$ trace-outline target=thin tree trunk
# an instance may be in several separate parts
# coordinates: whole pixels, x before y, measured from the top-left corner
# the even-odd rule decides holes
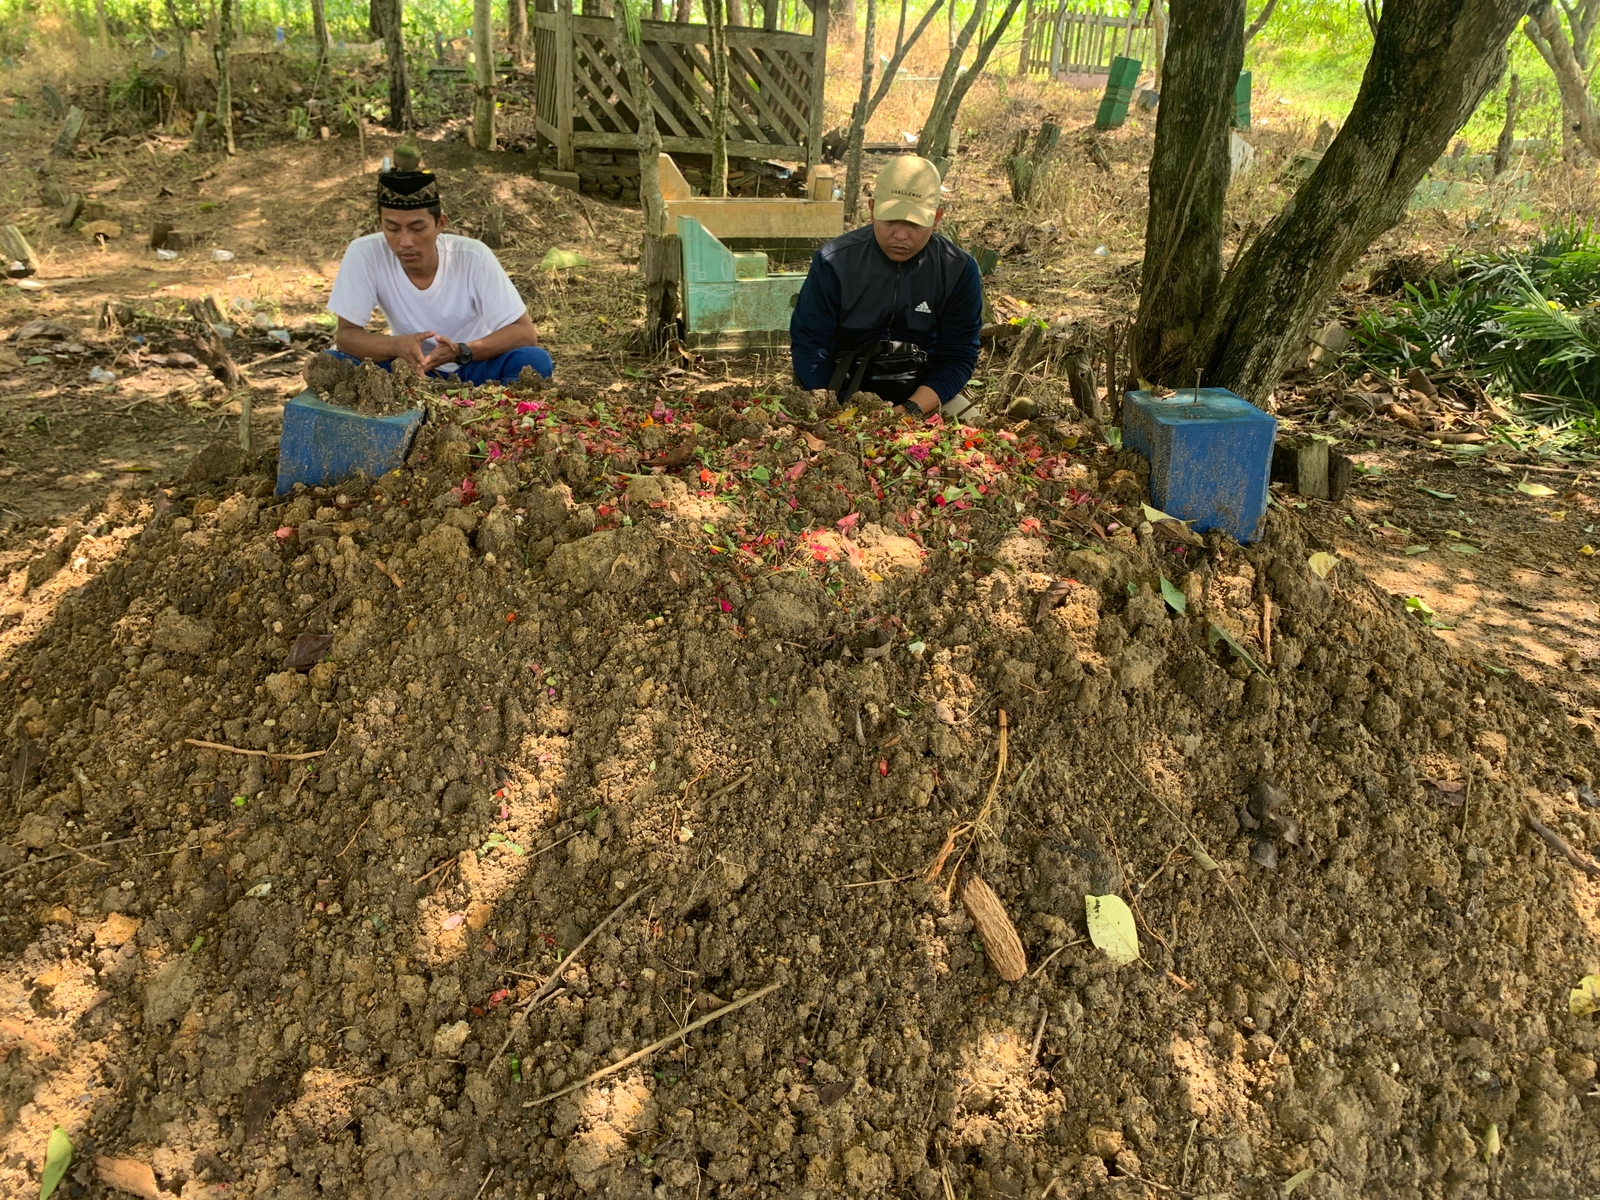
[[[728,169],[727,154],[727,126],[729,102],[729,70],[722,0],[703,0],[709,31],[712,94],[711,129],[711,159],[708,193],[713,198],[726,198]]]
[[[727,22],[730,26],[741,27],[746,24],[746,18],[741,0],[728,0],[727,7]]]
[[[389,76],[389,128],[398,131],[413,128],[414,120],[410,98],[403,35],[403,0],[387,0],[383,21],[385,46]]]
[[[1165,65],[1169,32],[1169,19],[1165,0],[1151,0],[1153,75],[1152,88],[1159,93],[1165,76]]]
[[[330,47],[330,40],[325,8],[325,0],[311,0],[311,6],[313,21],[314,40],[316,44],[319,61],[326,58]]]
[[[102,49],[109,49],[109,35],[106,11],[105,0],[95,0],[98,40]]]
[[[513,62],[519,64],[526,61],[528,42],[527,0],[507,0],[508,20],[508,48]]]
[[[476,83],[474,123],[474,145],[478,150],[493,151],[496,147],[495,113],[496,91],[492,0],[473,0],[473,31]]]
[[[976,0],[972,15],[952,42],[926,119],[918,138],[917,154],[927,157],[933,131],[937,126],[941,112],[951,93],[959,66],[966,49],[981,23],[985,12],[987,0]],[[956,4],[952,1],[947,10],[953,20]]]
[[[675,22],[682,24],[688,24],[692,19],[692,0],[676,0],[676,7]]]
[[[217,101],[216,116],[220,126],[223,145],[229,156],[237,152],[234,141],[231,108],[231,73],[232,7],[235,0],[221,0],[216,36],[213,45],[213,53],[217,74]]]
[[[1560,15],[1549,0],[1538,0],[1528,11],[1528,19],[1523,28],[1555,76],[1562,105],[1564,142],[1570,145],[1574,142],[1592,157],[1600,158],[1600,114],[1589,91],[1587,74],[1578,61],[1561,22]]]
[[[176,40],[180,71],[180,81],[186,74],[186,56],[187,32],[177,12],[175,0],[165,0],[166,10],[174,31],[174,36]]]
[[[1208,382],[1230,388],[1254,402],[1263,399],[1300,348],[1338,283],[1372,241],[1400,220],[1414,188],[1504,69],[1508,39],[1526,9],[1526,0],[1386,0],[1360,91],[1340,132],[1293,201],[1237,261],[1208,311],[1183,378],[1192,383],[1194,367],[1202,369]]]
[[[1000,17],[981,44],[973,61],[966,72],[955,81],[942,107],[938,110],[937,124],[933,124],[931,132],[926,125],[919,139],[919,152],[933,158],[947,158],[950,153],[953,127],[966,94],[981,75],[994,50],[1021,4],[1021,0],[1009,0]],[[922,151],[921,145],[924,138],[929,140],[928,151]]]
[[[621,61],[637,115],[640,171],[640,195],[645,235],[641,266],[645,276],[646,293],[645,336],[650,347],[660,346],[673,328],[676,319],[678,257],[676,237],[668,237],[665,228],[665,204],[660,192],[658,168],[661,142],[651,99],[653,85],[646,73],[640,49],[629,36],[623,3],[615,6],[614,16]]]
[[[1505,120],[1497,142],[1493,160],[1493,176],[1498,179],[1509,167],[1512,156],[1520,86],[1519,76],[1513,72],[1510,78],[1507,95]]]
[[[385,36],[386,5],[389,0],[368,0],[368,25],[369,35],[375,40],[383,40]]]
[[[1266,2],[1258,15],[1245,30],[1244,42],[1246,46],[1258,35],[1268,22],[1279,0],[1266,0]]]
[[[857,31],[857,7],[856,0],[845,0],[840,7],[837,19],[837,26],[842,41],[846,44],[851,44],[855,42]]]
[[[847,228],[853,226],[857,219],[861,181],[862,149],[865,129],[869,115],[876,50],[875,45],[877,0],[866,0],[866,17],[862,45],[861,80],[858,99],[853,109],[847,140],[847,166],[844,190],[844,220]]]
[[[858,218],[862,168],[861,163],[865,129],[891,90],[903,61],[931,24],[945,0],[933,0],[907,39],[904,28],[907,0],[902,0],[895,52],[885,66],[876,88],[864,107],[859,104],[853,109],[851,126],[847,136],[847,171],[844,197],[847,224]],[[863,51],[863,96],[871,73],[868,63],[874,61],[875,13],[873,0],[869,0],[867,43]]]
[[[1139,314],[1131,343],[1139,373],[1156,380],[1183,358],[1222,275],[1223,205],[1230,174],[1230,131],[1234,113],[1233,92],[1243,61],[1244,0],[1193,0],[1174,6],[1168,46],[1167,77],[1157,115],[1157,129],[1150,170],[1150,196]]]

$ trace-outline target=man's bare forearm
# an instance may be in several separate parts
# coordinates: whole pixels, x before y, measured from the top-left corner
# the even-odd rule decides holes
[[[475,360],[487,360],[518,348],[538,345],[536,330],[530,318],[525,313],[522,318],[483,337],[468,343]]]
[[[398,354],[394,338],[389,335],[373,333],[363,329],[352,327],[340,327],[336,333],[335,345],[338,350],[355,358],[388,361]]]

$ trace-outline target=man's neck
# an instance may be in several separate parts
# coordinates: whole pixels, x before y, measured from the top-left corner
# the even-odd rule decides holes
[[[436,251],[429,260],[410,265],[402,263],[402,267],[408,278],[413,284],[420,288],[427,288],[435,278],[439,264],[439,257]]]

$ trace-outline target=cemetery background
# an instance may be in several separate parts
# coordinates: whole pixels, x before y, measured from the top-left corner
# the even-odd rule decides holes
[[[1327,438],[1356,468],[1337,503],[1278,486],[1260,546],[1194,545],[1147,513],[1141,461],[1119,448],[1108,396],[1137,306],[1153,117],[1094,134],[1099,93],[1016,73],[1011,37],[961,107],[950,177],[949,231],[993,260],[981,431],[907,429],[794,392],[780,360],[642,351],[641,224],[623,161],[574,163],[581,192],[535,146],[536,75],[503,70],[494,152],[477,151],[464,12],[407,7],[413,117],[458,229],[495,240],[559,366],[554,389],[428,399],[434,421],[401,478],[287,499],[270,495],[278,414],[328,330],[319,310],[346,240],[371,228],[371,173],[400,137],[385,127],[390,71],[360,12],[327,11],[337,48],[319,69],[305,11],[246,8],[233,62],[236,154],[193,143],[195,113],[215,101],[206,33],[179,58],[165,14],[94,13],[16,10],[4,24],[3,211],[38,256],[39,270],[1,296],[0,480],[7,797],[0,810],[3,1187],[36,1192],[56,1126],[73,1140],[72,1194],[298,1195],[1145,1195],[1596,1195],[1595,1020],[1571,994],[1596,970],[1595,611],[1592,406],[1443,355],[1434,291],[1595,215],[1594,162],[1562,151],[1559,97],[1524,35],[1512,39],[1522,98],[1511,172],[1483,178],[1505,121],[1505,83],[1477,111],[1418,203],[1343,282],[1301,368],[1263,398],[1286,440]],[[1225,263],[1292,197],[1323,120],[1338,124],[1361,71],[1360,9],[1281,7],[1251,45],[1253,162],[1227,192]],[[865,129],[866,169],[921,128],[948,43],[937,20]],[[1027,974],[1006,982],[952,880],[962,851],[1016,925]],[[861,50],[835,15],[823,126],[843,144]],[[1084,897],[1126,898],[1144,961],[1117,965],[1091,936]],[[1022,205],[1013,200],[1010,159],[1047,121],[1062,130]],[[804,166],[733,165],[752,189],[802,186]],[[655,1055],[564,1098],[545,1098],[664,1037]],[[70,106],[86,114],[75,148],[51,154]],[[364,377],[347,384],[364,404],[397,400]],[[670,1034],[776,984],[694,1034]],[[299,633],[331,642],[289,665]]]

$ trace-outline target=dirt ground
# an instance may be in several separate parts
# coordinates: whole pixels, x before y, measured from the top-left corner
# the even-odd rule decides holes
[[[1491,455],[1344,431],[1364,470],[1340,505],[1277,494],[1258,545],[1193,544],[1144,519],[1139,465],[1068,404],[1060,380],[1030,380],[1042,417],[981,430],[894,424],[870,404],[842,413],[787,385],[772,364],[627,358],[634,213],[551,189],[453,142],[431,148],[469,230],[492,199],[512,215],[507,261],[558,361],[556,385],[439,396],[405,472],[336,489],[273,497],[275,409],[292,392],[340,246],[366,219],[357,146],[311,142],[229,162],[133,146],[60,168],[126,207],[126,232],[101,248],[41,227],[42,290],[6,289],[0,328],[52,319],[77,337],[2,378],[0,679],[9,781],[0,817],[0,1192],[30,1194],[56,1124],[76,1142],[70,1195],[110,1195],[96,1158],[147,1166],[160,1193],[190,1197],[916,1196],[921,1197],[1600,1197],[1600,1026],[1569,1011],[1569,991],[1600,968],[1600,883],[1574,865],[1600,853],[1589,459],[1504,444]],[[1085,174],[1082,220],[1008,213],[996,170],[1005,138],[969,139],[957,227],[1007,249],[988,290],[1000,313],[1127,319],[1143,128],[1111,140],[1112,171]],[[240,402],[201,368],[155,366],[204,294],[238,320],[232,352],[248,376],[259,456],[234,450]],[[1003,982],[956,891],[959,871],[991,884],[1017,926],[1028,973]],[[1119,967],[1088,938],[1086,896],[1132,905],[1142,959]],[[137,233],[164,205],[202,235],[195,252],[157,264]],[[1291,431],[1326,423],[1325,407],[1297,383],[1274,399]],[[581,251],[595,265],[558,279],[532,269],[551,244]],[[254,331],[257,312],[291,333],[292,355]],[[1120,228],[1100,241],[1093,187]]]

